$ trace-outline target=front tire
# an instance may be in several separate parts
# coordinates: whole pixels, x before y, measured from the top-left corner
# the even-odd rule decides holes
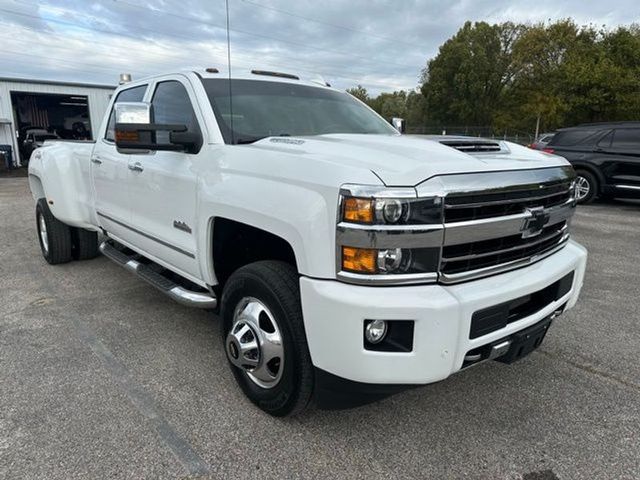
[[[54,217],[47,204],[46,199],[42,198],[37,201],[36,210],[36,219],[39,242],[43,256],[48,263],[53,265],[57,264],[66,263],[72,260],[72,247],[71,228]]]
[[[299,278],[295,269],[287,263],[276,261],[260,261],[240,268],[231,276],[224,289],[222,300],[222,320],[224,348],[233,373],[239,385],[247,397],[262,410],[274,416],[286,416],[300,412],[307,406],[311,398],[313,387],[313,370],[304,329],[300,299]]]
[[[591,172],[584,170],[576,170],[576,198],[578,204],[587,204],[593,201],[598,196],[599,184],[598,180]]]

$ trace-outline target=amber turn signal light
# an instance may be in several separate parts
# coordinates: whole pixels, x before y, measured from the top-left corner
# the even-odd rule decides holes
[[[342,269],[345,271],[368,274],[376,274],[376,267],[377,251],[373,249],[368,249],[349,247],[342,247]]]
[[[372,199],[349,197],[344,199],[343,220],[356,223],[373,223],[374,219],[374,203]]]
[[[116,141],[121,142],[135,142],[139,141],[139,135],[137,131],[132,131],[116,130],[115,135]]]

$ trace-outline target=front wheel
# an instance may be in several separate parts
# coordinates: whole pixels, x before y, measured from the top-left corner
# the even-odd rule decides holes
[[[39,242],[43,256],[48,263],[54,265],[68,262],[72,260],[72,247],[71,228],[54,217],[47,204],[46,199],[42,198],[37,201],[36,210],[36,219]]]
[[[276,261],[261,261],[242,267],[232,275],[225,287],[222,299],[223,340],[227,357],[237,382],[247,397],[262,410],[274,416],[286,416],[302,411],[310,401],[313,385],[313,369],[308,349],[301,310],[298,273],[291,265]]]

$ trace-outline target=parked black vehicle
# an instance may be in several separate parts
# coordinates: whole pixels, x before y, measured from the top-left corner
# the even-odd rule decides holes
[[[599,196],[626,198],[640,198],[640,122],[617,122],[613,123],[603,123],[583,124],[578,126],[559,130],[543,151],[564,157],[573,165],[578,175],[577,182],[577,191],[578,203],[587,203]]]

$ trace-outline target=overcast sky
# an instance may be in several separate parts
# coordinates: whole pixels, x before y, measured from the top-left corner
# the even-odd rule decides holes
[[[614,26],[640,21],[640,1],[634,0],[585,1],[579,0],[371,0],[229,0],[230,11],[232,70],[259,68],[299,73],[307,77],[320,74],[339,89],[362,84],[373,93],[416,87],[427,59],[435,55],[440,44],[456,32],[466,20],[533,22],[573,17],[578,23]],[[136,77],[178,69],[195,69],[210,66],[226,68],[225,0],[0,0],[0,75],[114,84],[120,72],[130,72]]]

